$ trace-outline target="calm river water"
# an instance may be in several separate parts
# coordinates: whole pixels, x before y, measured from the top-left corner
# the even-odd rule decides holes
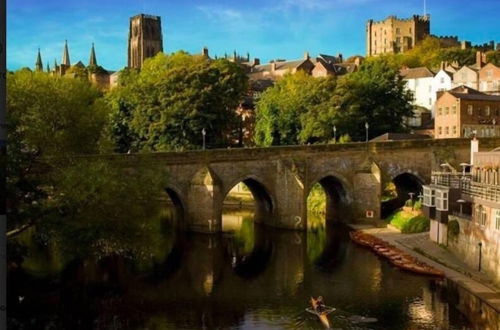
[[[277,230],[254,225],[251,212],[232,212],[226,214],[224,220],[225,233],[218,235],[181,234],[161,225],[158,234],[161,239],[151,241],[155,252],[139,259],[120,257],[107,257],[99,259],[67,258],[54,252],[54,247],[42,247],[26,234],[23,239],[28,250],[20,267],[11,270],[8,277],[9,329],[321,329],[322,325],[315,316],[305,311],[311,296],[323,295],[327,305],[337,308],[329,317],[332,328],[347,329],[484,329],[483,317],[468,307],[475,299],[451,283],[414,275],[398,270],[366,249],[355,245],[348,239],[348,229],[340,225],[324,227],[317,226],[306,233]],[[359,316],[377,318],[376,323],[358,323]]]

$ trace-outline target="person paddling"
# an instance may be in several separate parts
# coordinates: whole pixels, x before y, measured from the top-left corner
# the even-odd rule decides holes
[[[317,313],[321,314],[322,313],[326,310],[322,295],[321,297],[320,295],[316,300],[316,308],[315,308]]]

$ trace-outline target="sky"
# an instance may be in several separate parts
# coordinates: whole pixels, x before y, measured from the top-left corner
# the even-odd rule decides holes
[[[98,64],[109,70],[118,70],[126,65],[129,18],[139,13],[161,16],[163,36],[164,52],[171,53],[182,49],[191,53],[200,53],[204,46],[208,47],[211,56],[238,53],[260,58],[262,63],[278,58],[285,59],[299,59],[307,51],[312,55],[341,53],[346,57],[357,54],[365,55],[365,26],[368,19],[381,20],[390,15],[407,18],[424,12],[424,0],[277,0],[273,1],[253,0],[186,0],[180,1],[164,0],[7,0],[7,66],[9,70],[15,70],[25,66],[34,67],[38,47],[45,67],[48,62],[52,68],[55,59],[60,63],[65,39],[68,39],[71,63],[81,60],[84,64],[88,63],[91,44],[95,43]],[[493,40],[500,43],[500,0],[426,0],[427,11],[431,16],[431,33],[437,35],[457,35],[459,39],[481,44]]]

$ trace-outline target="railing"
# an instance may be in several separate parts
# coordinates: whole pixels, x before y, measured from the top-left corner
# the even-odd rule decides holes
[[[457,189],[461,189],[463,193],[473,197],[475,197],[494,202],[500,202],[500,185],[495,185],[474,181],[473,180],[471,174],[467,173],[434,172],[432,174],[432,184],[441,185]]]
[[[500,185],[494,185],[465,180],[462,183],[462,191],[463,193],[471,196],[480,198],[486,200],[500,203]]]
[[[464,213],[462,213],[459,211],[452,211],[452,215],[471,221],[472,219],[472,215]]]
[[[461,182],[464,180],[470,180],[471,176],[470,173],[464,173],[466,174],[461,173],[441,172],[432,172],[432,179],[431,179],[433,184],[447,186],[447,187],[459,189],[461,186]]]

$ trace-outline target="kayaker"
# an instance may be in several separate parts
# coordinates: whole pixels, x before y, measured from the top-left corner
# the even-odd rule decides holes
[[[321,313],[325,311],[325,305],[323,301],[323,297],[321,296],[319,296],[316,301],[316,311],[317,313]]]

